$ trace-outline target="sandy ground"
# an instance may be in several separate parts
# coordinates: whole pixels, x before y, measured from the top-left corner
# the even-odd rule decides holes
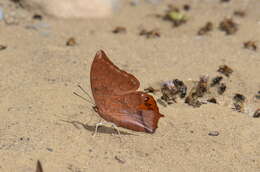
[[[260,41],[260,2],[256,0],[249,1],[248,5],[244,5],[244,0],[220,4],[218,0],[184,1],[174,1],[176,5],[191,4],[191,10],[187,12],[189,19],[187,23],[175,29],[170,23],[157,18],[151,15],[157,13],[162,15],[167,8],[168,0],[158,4],[143,2],[134,7],[127,3],[123,4],[114,17],[109,19],[65,20],[57,20],[44,17],[42,21],[32,20],[26,16],[33,15],[21,9],[12,10],[13,6],[2,0],[1,4],[6,13],[11,12],[21,17],[17,19],[18,24],[7,24],[1,20],[0,27],[1,32],[0,43],[8,47],[0,53],[0,172],[35,172],[36,160],[41,160],[45,172],[82,172],[93,171],[97,172],[112,171],[117,172],[121,171],[128,172],[191,171],[260,171],[260,120],[235,111],[230,108],[234,93],[241,93],[247,97],[246,106],[250,111],[260,107],[260,101],[253,98],[260,88],[260,59],[259,50],[255,51],[248,50],[243,48],[243,42],[250,40]],[[100,118],[92,110],[91,105],[73,94],[73,90],[83,95],[77,87],[78,83],[91,94],[89,76],[91,63],[95,54],[100,49],[106,51],[111,60],[121,68],[133,74],[139,79],[141,86],[140,90],[171,79],[177,78],[184,81],[197,80],[202,75],[216,76],[218,65],[228,64],[234,71],[230,78],[226,79],[227,89],[223,96],[219,98],[220,104],[206,104],[197,109],[183,103],[179,103],[164,107],[159,105],[161,112],[166,116],[159,121],[159,127],[155,134],[139,133],[120,128],[121,134],[121,141],[110,126],[101,127],[96,137],[92,137],[94,127]],[[230,17],[235,9],[245,9],[247,13],[245,18],[234,17],[235,21],[239,23],[239,29],[236,34],[227,36],[216,28],[217,24],[225,17]],[[149,29],[158,28],[161,33],[161,38],[147,39],[137,34],[143,28]],[[198,37],[195,33],[208,21],[212,21],[216,27],[209,35]],[[114,34],[110,32],[117,26],[123,26],[127,28],[127,34]],[[77,46],[69,47],[64,44],[69,37],[75,37]],[[218,131],[219,135],[214,137],[207,134],[211,131]]]

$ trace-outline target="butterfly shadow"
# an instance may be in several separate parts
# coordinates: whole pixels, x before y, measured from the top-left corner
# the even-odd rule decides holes
[[[83,127],[85,129],[92,132],[93,133],[95,132],[96,126],[97,125],[91,125],[85,124],[81,122],[77,121],[69,121],[63,120],[61,121],[66,122],[72,124],[75,128],[80,129],[79,125]],[[109,127],[102,125],[103,126],[99,126],[98,129],[97,133],[109,134],[113,134],[118,133],[113,127]],[[123,135],[136,135],[134,134],[123,131],[119,130],[120,134]]]

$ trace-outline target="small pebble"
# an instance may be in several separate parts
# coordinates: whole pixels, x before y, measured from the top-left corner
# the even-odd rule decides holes
[[[38,14],[34,14],[32,18],[36,20],[42,20],[43,16],[42,18],[42,15]]]
[[[46,148],[49,152],[53,152],[53,149],[51,148]]]
[[[7,47],[8,46],[2,45],[0,45],[0,51],[6,49]]]
[[[189,4],[185,4],[184,3],[183,8],[185,11],[189,11],[190,9],[190,5]]]
[[[219,132],[217,131],[211,131],[207,134],[210,136],[218,136],[219,134]]]
[[[121,26],[119,26],[115,28],[112,32],[116,34],[121,33],[126,33],[126,28]]]
[[[75,46],[76,45],[76,41],[75,38],[72,37],[68,39],[66,43],[66,46]]]

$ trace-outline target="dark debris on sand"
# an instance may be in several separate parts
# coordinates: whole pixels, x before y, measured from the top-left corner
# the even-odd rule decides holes
[[[208,34],[209,32],[213,30],[213,23],[212,22],[208,22],[202,27],[201,27],[197,33],[197,35],[201,35],[200,36]]]
[[[225,35],[230,35],[235,34],[238,30],[238,24],[234,22],[232,18],[225,18],[224,20],[220,22],[219,27],[220,30],[225,32],[227,34]]]
[[[233,68],[232,70],[229,66],[225,65],[221,65],[220,67],[219,65],[219,69],[217,71],[222,74],[226,76],[227,77],[229,77],[233,72]]]
[[[139,34],[140,36],[144,36],[149,39],[150,38],[159,38],[161,35],[158,29],[154,29],[150,30],[142,29]]]

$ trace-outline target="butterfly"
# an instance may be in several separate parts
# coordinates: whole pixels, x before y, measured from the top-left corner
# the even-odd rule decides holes
[[[140,83],[136,77],[120,69],[111,62],[107,56],[104,51],[100,50],[96,54],[93,61],[91,66],[90,77],[91,88],[93,96],[95,103],[95,111],[105,120],[114,124],[118,127],[120,127],[136,131],[151,133],[154,133],[158,125],[159,118],[165,116],[160,113],[155,100],[152,96],[146,93],[141,91],[137,91],[140,85]]]

